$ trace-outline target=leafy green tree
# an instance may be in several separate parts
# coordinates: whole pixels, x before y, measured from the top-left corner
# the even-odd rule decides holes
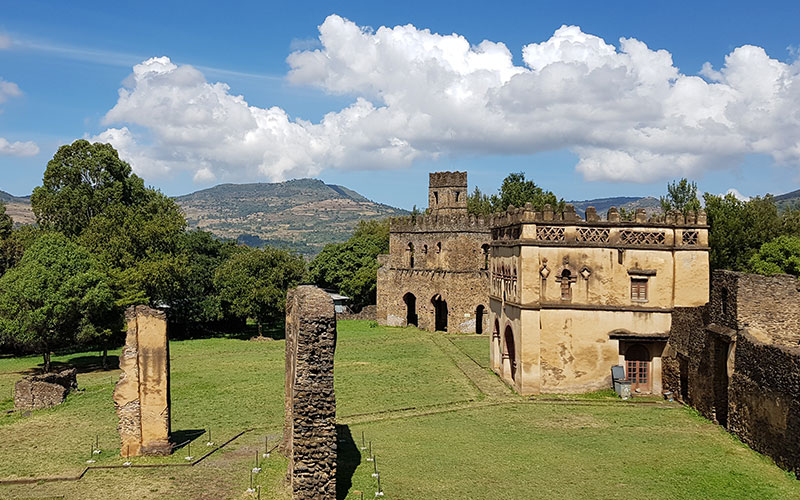
[[[119,204],[131,206],[146,197],[146,189],[141,179],[132,172],[130,165],[120,159],[117,152],[110,144],[94,143],[81,139],[70,145],[61,146],[52,159],[48,163],[44,175],[42,185],[35,188],[31,197],[31,204],[38,223],[43,228],[56,230],[70,237],[80,235],[94,217],[104,212],[108,208]]]
[[[180,279],[181,286],[178,294],[169,300],[171,320],[184,325],[213,323],[224,318],[219,292],[214,284],[214,276],[217,269],[234,253],[247,251],[247,247],[239,246],[232,240],[224,241],[217,239],[209,232],[198,230],[184,232],[178,241],[178,254],[183,257],[183,274]]]
[[[752,270],[757,273],[767,275],[783,273],[791,274],[800,278],[800,237],[784,235],[763,244],[757,253],[752,256],[749,263]]]
[[[337,290],[351,298],[351,304],[357,309],[369,304],[374,304],[376,300],[376,288],[378,263],[377,256],[389,252],[389,220],[369,220],[360,222],[350,239],[343,243],[326,245],[309,265],[309,279],[319,287]]]
[[[6,213],[6,205],[0,200],[0,241],[9,237],[12,231],[13,225],[13,221],[11,217]]]
[[[279,249],[266,247],[262,249],[250,249],[234,253],[215,271],[214,284],[219,291],[222,308],[233,316],[244,319],[249,318],[253,319],[258,323],[259,337],[262,333],[262,325],[280,322],[285,312],[285,302],[287,290],[301,282],[305,274],[305,263],[301,257]]]
[[[0,278],[0,333],[5,341],[42,353],[45,371],[51,370],[50,354],[53,349],[71,346],[76,343],[91,344],[102,342],[122,327],[122,312],[115,304],[114,297],[106,276],[92,258],[88,252],[61,234],[51,233],[40,236],[25,253],[21,261]]]
[[[685,216],[691,211],[697,212],[702,207],[697,196],[697,186],[695,182],[689,182],[685,177],[679,181],[673,181],[667,185],[667,195],[660,198],[661,207],[665,213],[669,211],[676,210],[680,212]]]
[[[488,196],[482,193],[478,187],[468,196],[467,205],[468,213],[476,215],[486,215],[506,211],[510,205],[520,208],[531,202],[533,210],[542,210],[547,203],[557,212],[565,210],[565,203],[563,199],[558,199],[552,192],[544,190],[532,181],[526,180],[523,172],[509,174],[503,181],[497,195]]]
[[[152,306],[169,305],[182,293],[182,277],[187,273],[188,257],[180,254],[179,246],[186,224],[184,217],[173,200],[155,190],[147,189],[137,204],[130,206],[118,203],[108,207],[93,218],[78,238],[79,242],[91,251],[108,270],[120,305],[148,304]]]
[[[17,264],[21,260],[25,250],[31,246],[38,236],[42,233],[41,229],[35,226],[25,225],[13,229],[8,237],[0,241],[0,277],[6,271]]]
[[[769,195],[763,198],[757,197],[745,202],[737,199],[731,193],[722,197],[706,193],[704,199],[709,226],[710,262],[712,269],[727,269],[745,272],[750,271],[750,260],[762,245],[782,233],[782,223],[773,199]]]

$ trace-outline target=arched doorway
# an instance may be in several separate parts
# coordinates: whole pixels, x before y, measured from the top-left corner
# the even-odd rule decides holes
[[[641,344],[634,344],[627,349],[625,353],[626,369],[626,377],[631,383],[631,391],[639,390],[639,392],[651,392],[650,354],[647,348]]]
[[[483,324],[485,312],[485,309],[483,305],[478,305],[476,309],[475,316],[476,323],[475,326],[475,334],[483,334]]]
[[[434,308],[434,331],[447,331],[448,319],[448,309],[446,301],[438,294],[433,297],[431,301]]]
[[[511,326],[510,325],[506,327],[504,336],[505,342],[503,355],[504,361],[504,372],[506,367],[512,381],[515,381],[516,369],[516,356],[513,333]]]
[[[416,310],[416,296],[409,292],[402,297],[406,305],[407,313],[406,321],[407,325],[418,326],[418,316]]]

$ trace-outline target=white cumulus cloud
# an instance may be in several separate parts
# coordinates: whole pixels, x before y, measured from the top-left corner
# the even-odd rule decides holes
[[[705,64],[700,76],[682,74],[666,50],[651,50],[643,41],[622,37],[616,46],[575,26],[562,26],[547,40],[522,46],[522,66],[514,65],[511,51],[501,42],[483,41],[475,45],[459,34],[441,35],[411,25],[368,29],[333,14],[319,28],[319,48],[303,48],[288,55],[290,83],[316,87],[325,92],[353,96],[352,105],[328,113],[317,123],[292,118],[282,109],[253,107],[222,83],[210,83],[199,70],[158,56],[137,65],[104,122],[119,126],[99,134],[116,145],[140,173],[165,173],[188,169],[200,184],[222,179],[277,179],[316,174],[326,168],[393,168],[406,166],[417,159],[464,153],[525,154],[567,148],[579,155],[577,169],[589,180],[645,181],[698,174],[704,170],[735,165],[745,154],[758,153],[772,156],[776,163],[800,165],[800,64],[788,64],[769,57],[761,47],[742,46],[728,54],[721,69]]]
[[[18,156],[22,157],[29,156],[34,156],[39,153],[39,148],[35,142],[29,141],[22,142],[20,141],[10,142],[6,139],[0,136],[0,155],[7,156]]]

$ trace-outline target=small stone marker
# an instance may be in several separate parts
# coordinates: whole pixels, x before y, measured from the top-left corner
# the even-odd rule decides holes
[[[121,449],[129,456],[152,455],[169,455],[173,448],[169,440],[170,422],[169,355],[167,336],[167,325],[165,313],[145,306],[132,306],[125,312],[128,327],[125,346],[120,356],[120,367],[122,371],[114,392],[114,401],[119,420],[118,429],[121,440]]]
[[[286,346],[285,421],[282,448],[289,458],[288,474],[293,500],[332,500],[336,498],[336,480],[337,438],[335,420],[335,401],[333,371],[336,336],[336,319],[333,302],[329,294],[313,286],[300,286],[288,292],[286,310]]]

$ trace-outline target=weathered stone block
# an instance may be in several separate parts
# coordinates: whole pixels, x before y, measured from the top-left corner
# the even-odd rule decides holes
[[[56,373],[48,373],[24,378],[15,383],[14,402],[15,408],[19,410],[48,408],[62,403],[70,391],[77,388],[76,369],[72,368]]]
[[[300,286],[288,291],[286,311],[286,367],[285,390],[285,422],[282,449],[289,457],[288,478],[291,484],[293,499],[336,499],[336,478],[337,438],[335,422],[336,407],[333,376],[333,364],[336,339],[336,317],[332,300],[328,294],[314,286]]]
[[[119,420],[118,429],[121,440],[121,455],[126,456],[153,455],[166,455],[171,453],[172,446],[169,440],[170,426],[169,358],[166,317],[163,312],[144,306],[132,306],[125,312],[128,327],[125,347],[120,356],[120,367],[122,371],[114,392],[114,401]]]

